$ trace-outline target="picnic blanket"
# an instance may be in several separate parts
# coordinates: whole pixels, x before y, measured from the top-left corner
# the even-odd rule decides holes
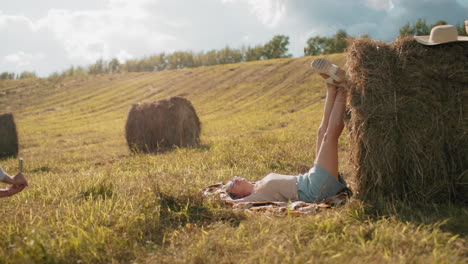
[[[261,212],[276,215],[292,214],[293,215],[305,215],[315,213],[326,208],[331,208],[335,206],[342,205],[352,196],[352,192],[348,187],[334,196],[326,199],[319,203],[309,203],[301,201],[287,202],[270,201],[264,202],[256,202],[236,203],[229,195],[226,191],[226,187],[224,183],[217,183],[206,187],[208,188],[203,189],[203,194],[210,199],[222,200],[227,206],[231,206],[235,210],[246,210],[249,212]]]

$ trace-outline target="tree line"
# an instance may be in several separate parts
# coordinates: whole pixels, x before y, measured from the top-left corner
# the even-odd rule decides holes
[[[64,71],[51,74],[49,77],[54,78],[93,75],[105,73],[139,72],[148,71],[162,71],[167,70],[226,64],[291,57],[292,55],[288,53],[289,37],[284,35],[275,35],[272,39],[263,45],[249,46],[238,49],[232,48],[228,46],[220,50],[211,50],[206,52],[178,51],[171,53],[161,53],[139,59],[131,59],[121,64],[116,57],[108,61],[103,59],[99,59],[93,64],[86,67],[78,66],[72,66]],[[304,56],[320,55],[325,54],[340,53],[344,52],[348,44],[347,39],[356,37],[350,36],[344,29],[339,29],[334,35],[329,37],[315,36],[308,39],[304,48]],[[429,35],[432,28],[439,25],[444,25],[448,23],[444,20],[440,20],[433,24],[429,25],[425,19],[418,19],[413,25],[408,23],[399,29],[399,37],[415,35]],[[19,74],[7,72],[0,73],[0,79],[14,79],[37,78],[35,73],[26,71]],[[459,36],[466,36],[467,34],[463,24],[456,24]],[[371,38],[367,34],[358,37],[361,38]]]
[[[81,67],[71,67],[61,73],[55,73],[54,76],[60,76],[64,77],[91,74],[131,72],[158,71],[206,66],[235,63],[291,57],[292,55],[288,53],[289,37],[284,35],[276,35],[268,42],[263,45],[259,45],[252,47],[248,46],[237,49],[227,46],[220,50],[211,50],[206,52],[178,51],[171,53],[162,53],[140,59],[132,59],[128,60],[124,63],[120,63],[118,59],[114,58],[108,61],[99,58],[94,64],[88,66],[86,69]]]
[[[344,52],[347,47],[347,38],[354,38],[351,36],[349,36],[345,30],[339,29],[336,34],[330,37],[324,37],[318,36],[312,37],[307,40],[307,45],[304,49],[304,55],[319,55],[324,54],[339,53]],[[399,29],[399,38],[408,36],[421,35],[429,35],[432,28],[439,25],[447,25],[447,22],[443,20],[440,20],[433,24],[429,25],[425,19],[418,19],[412,26],[409,22]],[[466,32],[463,24],[457,24],[456,26],[459,36],[467,36],[467,32]],[[360,36],[360,38],[370,38],[368,34]]]
[[[13,72],[4,72],[0,73],[0,80],[9,80],[20,79],[37,78],[37,76],[35,72],[24,71],[19,74],[17,74]]]
[[[447,22],[443,20],[439,20],[435,23],[431,25],[428,25],[425,19],[420,18],[416,21],[414,25],[412,25],[408,23],[401,27],[399,31],[399,37],[402,37],[416,35],[429,35],[433,27],[441,25],[447,25]],[[458,24],[454,26],[457,28],[458,34],[460,36],[468,36],[468,35],[465,29],[464,24]]]

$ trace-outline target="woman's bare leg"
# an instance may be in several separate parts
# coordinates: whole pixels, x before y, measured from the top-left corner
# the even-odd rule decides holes
[[[320,126],[319,127],[317,132],[316,151],[315,153],[317,158],[323,139],[323,138],[328,126],[330,117],[335,99],[336,95],[336,86],[331,84],[327,84],[327,89],[326,98],[325,102],[323,115]],[[325,74],[319,74],[325,79],[329,77],[329,76]]]
[[[345,111],[346,103],[346,90],[342,87],[338,87],[340,88],[336,88],[336,95],[333,104],[331,112],[326,129],[321,142],[319,151],[317,152],[317,156],[315,162],[331,174],[338,178],[338,140],[344,127],[344,123],[343,116]]]
[[[316,152],[315,152],[317,157],[323,140],[324,136],[328,126],[330,117],[334,103],[336,95],[336,87],[330,84],[327,84],[327,91],[324,108],[323,116],[317,133]]]

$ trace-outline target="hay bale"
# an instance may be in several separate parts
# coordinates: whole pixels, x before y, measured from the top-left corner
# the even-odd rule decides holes
[[[138,152],[154,153],[170,149],[175,146],[182,147],[191,147],[198,146],[200,142],[200,132],[201,128],[199,119],[191,103],[187,99],[180,97],[173,97],[168,100],[161,100],[149,103],[141,103],[133,105],[128,115],[126,126],[126,135],[127,143],[131,151]]]
[[[18,154],[19,148],[17,131],[15,121],[12,113],[5,113],[0,115],[0,159],[12,157],[16,157]]]
[[[348,49],[347,64],[350,81],[350,102],[351,118],[346,122],[350,132],[351,150],[351,162],[354,167],[354,175],[357,185],[357,193],[362,199],[375,202],[393,200],[428,202],[467,201],[468,151],[467,121],[468,55],[468,43],[455,43],[437,46],[424,46],[418,43],[412,38],[403,38],[390,45],[365,39],[352,41]]]

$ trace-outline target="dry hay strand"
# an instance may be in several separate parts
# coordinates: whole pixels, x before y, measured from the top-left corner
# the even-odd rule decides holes
[[[173,148],[174,146],[183,147],[197,147],[200,143],[201,123],[190,101],[184,98],[175,96],[167,100],[161,100],[149,103],[141,103],[133,105],[128,115],[126,126],[126,135],[127,143],[131,151],[136,152],[152,153],[161,152]]]
[[[346,122],[350,132],[351,150],[351,162],[354,167],[354,175],[357,185],[357,194],[364,200],[375,202],[394,200],[400,200],[412,202],[467,202],[468,152],[467,122],[468,54],[468,43],[456,43],[434,46],[425,46],[418,43],[411,37],[398,40],[391,45],[366,39],[354,40],[348,48],[347,63],[350,84],[350,103],[351,118]]]
[[[0,115],[0,159],[3,159],[11,157],[16,157],[18,154],[19,148],[17,131],[15,121],[12,113],[5,113]]]

